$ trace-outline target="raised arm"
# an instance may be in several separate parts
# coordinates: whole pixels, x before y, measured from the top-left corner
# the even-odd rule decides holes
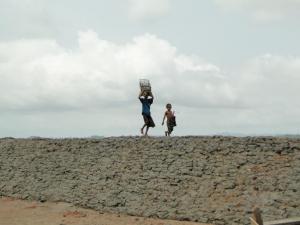
[[[143,92],[144,91],[140,91],[138,98],[140,99],[141,95],[142,97]]]
[[[152,99],[154,99],[154,97],[152,93],[152,91],[150,91],[149,94],[150,97],[151,95]]]

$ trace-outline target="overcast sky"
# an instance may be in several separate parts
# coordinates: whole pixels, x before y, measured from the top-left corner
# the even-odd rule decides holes
[[[122,135],[138,135],[143,122],[141,114],[141,105],[137,98],[139,90],[138,82],[139,78],[148,78],[151,82],[155,99],[151,109],[153,118],[157,126],[149,132],[153,135],[162,135],[165,129],[161,124],[166,102],[172,104],[176,113],[178,126],[175,130],[175,135],[205,135],[225,133],[264,134],[273,134],[300,133],[300,43],[300,0],[210,0],[205,1],[193,0],[67,0],[0,0],[0,136],[26,137],[31,136],[62,137],[83,137],[93,135],[115,136]]]

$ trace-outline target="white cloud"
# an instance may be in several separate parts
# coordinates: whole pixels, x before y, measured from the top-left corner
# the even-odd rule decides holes
[[[255,19],[261,21],[275,21],[287,18],[291,18],[299,16],[300,4],[300,0],[215,0],[216,3],[221,7],[226,10],[234,10],[248,13]]]
[[[244,65],[240,71],[242,75],[239,81],[239,84],[241,88],[240,92],[247,103],[254,108],[268,108],[272,110],[279,108],[291,110],[295,112],[300,110],[300,103],[297,101],[298,95],[297,91],[300,86],[300,57],[286,57],[267,54],[260,57],[255,58]]]
[[[300,102],[298,101],[300,82],[300,58],[298,57],[286,56],[288,57],[267,54],[250,60],[242,66],[237,73],[240,74],[237,84],[238,86],[237,92],[242,101],[246,104],[245,110],[236,113],[237,124],[244,124],[246,132],[259,133],[299,133],[300,120],[298,115],[300,114]]]
[[[136,37],[130,42],[123,45],[119,45],[99,38],[95,32],[89,31],[79,33],[78,48],[74,50],[65,49],[52,40],[23,40],[0,43],[0,106],[1,110],[10,109],[20,110],[29,109],[41,109],[74,108],[91,107],[91,108],[130,103],[135,102],[138,89],[138,79],[145,77],[150,79],[153,84],[154,93],[164,102],[177,99],[180,104],[197,106],[204,105],[211,106],[222,105],[229,107],[235,104],[235,96],[225,76],[221,74],[220,69],[214,65],[203,61],[198,58],[178,53],[177,49],[166,41],[149,34]]]
[[[177,129],[179,134],[201,134],[226,131],[262,133],[266,132],[295,132],[300,124],[300,103],[298,99],[300,83],[300,58],[279,56],[269,54],[250,60],[234,71],[226,72],[214,64],[206,62],[197,56],[186,55],[181,53],[167,41],[150,34],[138,36],[128,43],[118,44],[105,40],[100,39],[94,31],[79,32],[78,45],[76,49],[68,49],[61,46],[54,40],[22,40],[6,42],[0,42],[0,111],[2,124],[6,124],[3,132],[10,129],[15,133],[19,123],[26,130],[28,126],[33,126],[32,131],[43,130],[45,136],[59,131],[63,136],[69,133],[83,135],[96,133],[99,126],[105,130],[105,135],[120,134],[132,134],[141,123],[137,118],[140,111],[137,96],[139,90],[138,83],[138,78],[148,78],[152,81],[155,103],[152,108],[154,117],[157,123],[164,109],[164,104],[170,102],[174,105],[178,115],[180,125]],[[15,129],[10,128],[13,121],[19,121]],[[39,121],[40,126],[31,121]],[[162,131],[156,130],[157,135]]]
[[[170,1],[172,0],[129,0],[129,5],[130,15],[135,19],[146,19],[155,17],[163,15],[167,13],[170,9]]]

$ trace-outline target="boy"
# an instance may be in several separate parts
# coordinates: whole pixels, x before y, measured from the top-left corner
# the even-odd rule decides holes
[[[176,126],[176,121],[175,117],[174,112],[171,111],[172,107],[172,106],[169,102],[166,106],[167,110],[164,115],[162,125],[164,125],[165,118],[167,118],[167,126],[168,130],[166,131],[165,132],[165,136],[170,136],[173,130],[174,126]]]
[[[148,131],[149,127],[155,127],[155,124],[151,116],[150,108],[152,103],[153,103],[153,99],[154,99],[151,91],[141,91],[141,92],[139,95],[139,100],[141,101],[142,105],[142,113],[144,121],[144,124],[142,128],[141,129],[141,134],[143,134],[146,136],[148,135]],[[146,126],[146,131],[144,134],[144,129]]]

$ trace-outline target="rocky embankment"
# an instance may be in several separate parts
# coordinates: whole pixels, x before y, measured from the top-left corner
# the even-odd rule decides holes
[[[195,221],[220,225],[231,224],[249,224],[249,216],[254,205],[262,209],[264,220],[270,220],[298,216],[300,212],[300,139],[253,137],[238,138],[230,137],[183,137],[161,138],[120,137],[97,140],[85,139],[0,139],[0,196],[7,196],[44,201],[63,201],[105,212],[113,212],[133,215]]]

